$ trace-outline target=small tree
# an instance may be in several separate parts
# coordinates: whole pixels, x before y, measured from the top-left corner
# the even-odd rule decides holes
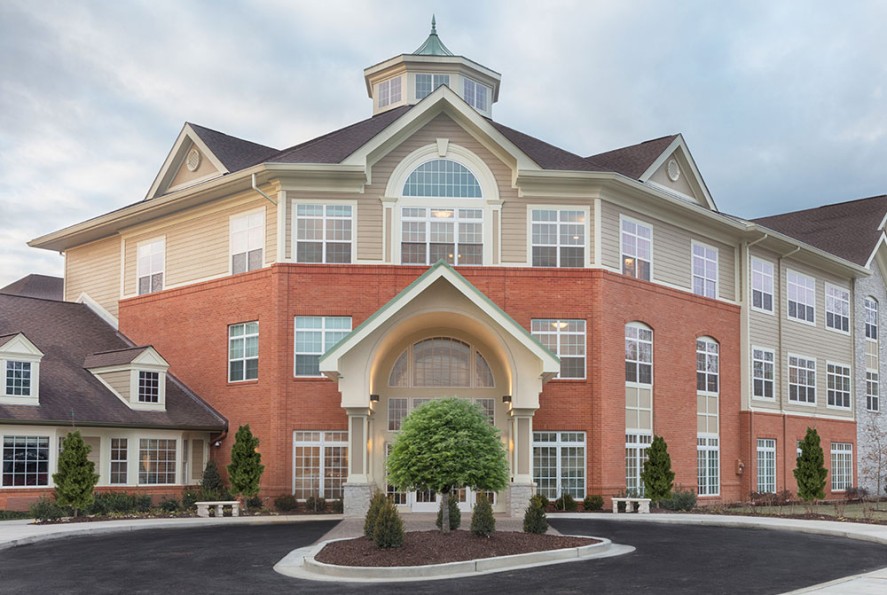
[[[474,508],[471,523],[471,532],[475,535],[483,537],[490,537],[495,531],[495,518],[490,500],[483,494],[479,494]]]
[[[817,430],[808,427],[805,436],[800,446],[801,451],[796,461],[796,467],[793,472],[798,485],[798,496],[806,503],[809,512],[812,500],[824,498],[824,489],[828,472],[824,465],[824,455]]]
[[[94,489],[99,477],[95,472],[95,465],[88,458],[91,448],[82,438],[79,431],[74,431],[64,438],[62,444],[62,450],[59,456],[57,473],[53,474],[53,480],[56,486],[55,490],[56,502],[63,507],[71,507],[74,511],[74,515],[78,516],[80,511],[90,506],[94,501]]]
[[[432,489],[442,495],[442,516],[441,531],[446,534],[450,528],[448,500],[453,489],[465,486],[481,490],[498,491],[504,488],[508,480],[508,470],[506,454],[497,429],[490,424],[480,408],[466,400],[449,398],[432,401],[417,409],[405,419],[387,462],[389,482],[402,490],[417,489]]]
[[[660,436],[654,436],[652,443],[648,451],[641,476],[645,489],[645,496],[657,505],[659,501],[671,498],[675,474],[671,469],[671,461],[664,438]]]
[[[542,497],[537,495],[530,498],[529,504],[525,512],[523,523],[523,531],[527,533],[544,534],[548,529],[548,523],[543,503]]]
[[[261,455],[258,451],[259,439],[253,435],[248,424],[239,427],[235,437],[235,441],[231,453],[231,462],[227,468],[232,488],[235,494],[242,495],[248,499],[257,495],[259,490],[259,482],[265,466],[261,464]]]
[[[364,534],[368,539],[373,539],[376,522],[382,509],[387,504],[388,500],[386,494],[377,491],[372,498],[367,512],[365,517],[364,530]]]
[[[373,539],[376,545],[381,548],[397,548],[403,546],[404,536],[404,532],[402,520],[393,502],[386,499],[376,519],[373,534]]]
[[[206,465],[203,473],[199,498],[203,500],[211,501],[228,499],[228,492],[217,466],[215,460],[209,460]]]

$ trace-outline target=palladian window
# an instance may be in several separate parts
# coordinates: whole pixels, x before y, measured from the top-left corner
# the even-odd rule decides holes
[[[482,198],[481,188],[477,179],[473,173],[460,163],[447,159],[436,159],[425,163],[416,168],[406,180],[403,191],[403,196],[418,197],[477,198]]]
[[[494,386],[493,374],[485,358],[470,345],[456,339],[445,337],[436,337],[417,342],[404,351],[397,359],[389,377],[389,387],[445,387],[490,388]]]

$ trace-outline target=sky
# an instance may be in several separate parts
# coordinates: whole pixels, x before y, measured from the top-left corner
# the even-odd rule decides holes
[[[184,123],[192,122],[262,144],[282,149],[371,116],[372,106],[364,85],[363,68],[417,48],[427,37],[432,14],[436,14],[439,37],[452,50],[502,74],[502,84],[493,119],[583,156],[681,132],[720,210],[750,218],[887,193],[887,3],[877,0],[819,1],[624,0],[466,1],[125,0],[0,0],[0,218],[0,288],[31,272],[62,276],[64,259],[56,253],[26,247],[29,240],[143,199]]]

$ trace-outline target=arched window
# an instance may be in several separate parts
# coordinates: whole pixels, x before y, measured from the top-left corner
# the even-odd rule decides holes
[[[697,382],[697,392],[719,393],[719,346],[717,342],[708,337],[700,337],[696,342]]]
[[[867,297],[864,299],[865,321],[865,334],[866,338],[877,341],[878,340],[879,320],[879,304],[873,297]]]
[[[459,340],[447,337],[436,337],[420,341],[410,346],[399,356],[392,368],[389,378],[389,387],[445,387],[490,388],[494,386],[493,374],[485,358],[470,345]]]
[[[475,175],[465,166],[455,161],[448,159],[436,159],[424,163],[417,167],[408,177],[403,188],[403,195],[410,197],[482,198],[481,187]]]
[[[711,496],[719,494],[720,488],[719,412],[719,344],[710,337],[698,337],[696,342],[697,400],[697,468],[698,472],[697,494],[703,496]]]
[[[628,323],[625,328],[625,352],[626,382],[642,384],[652,384],[653,342],[653,334],[651,329],[645,325],[638,323]]]

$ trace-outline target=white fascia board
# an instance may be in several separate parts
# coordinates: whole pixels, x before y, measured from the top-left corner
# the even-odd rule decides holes
[[[775,239],[799,249],[832,265],[834,270],[839,271],[852,277],[866,277],[871,275],[867,268],[805,243],[795,238],[786,235],[756,223],[749,222],[749,230],[765,235],[769,239]]]
[[[187,122],[183,127],[146,195],[146,199],[153,199],[167,178],[173,174],[174,167],[181,164],[183,160],[184,146],[189,139],[222,175],[229,173],[227,169],[200,138]]]
[[[38,360],[44,356],[44,353],[31,342],[24,333],[20,332],[0,346],[0,356],[22,356],[27,357],[29,361],[34,360]]]
[[[388,142],[404,132],[419,128],[440,113],[447,113],[464,123],[469,123],[479,131],[501,147],[514,158],[519,169],[532,170],[542,169],[534,161],[497,130],[481,115],[457,94],[446,86],[440,86],[431,94],[425,98],[341,162],[344,165],[366,166],[369,155]]]
[[[676,150],[680,149],[690,166],[691,172],[702,190],[704,198],[710,209],[717,211],[716,205],[699,171],[695,161],[687,146],[682,134],[678,134],[676,138],[671,143],[639,178],[640,181],[647,182],[652,175],[657,171]]]
[[[144,366],[161,367],[168,370],[169,364],[156,350],[153,346],[147,346],[144,351],[132,360],[132,365],[141,367]]]
[[[872,252],[866,262],[866,268],[870,269],[878,253],[887,243],[887,234],[883,230]]]
[[[119,322],[117,318],[86,293],[81,293],[79,297],[74,301],[85,305],[94,313],[112,327],[115,331],[119,329]]]

